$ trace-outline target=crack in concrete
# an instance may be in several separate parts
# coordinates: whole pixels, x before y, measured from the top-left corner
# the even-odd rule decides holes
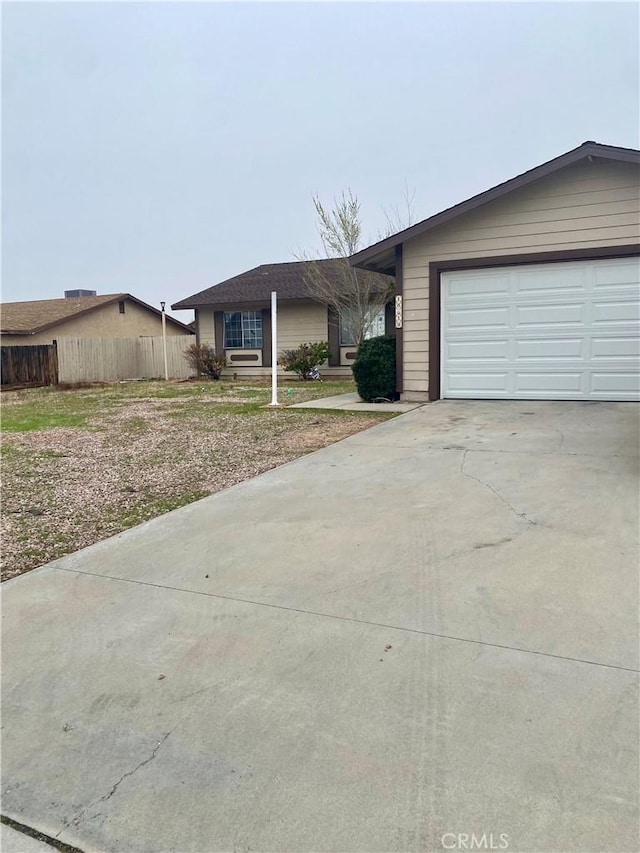
[[[489,483],[471,474],[466,473],[464,469],[467,455],[470,451],[468,448],[463,451],[460,469],[460,473],[466,478],[474,480],[489,490],[506,506],[518,517],[522,519],[532,526],[538,523],[532,519],[524,512],[519,511],[499,492]]]
[[[640,671],[635,668],[537,650],[497,643],[486,640],[478,640],[405,626],[317,611],[303,610],[297,607],[218,593],[206,592],[135,579],[114,576],[72,568],[56,567],[56,571],[62,571],[117,583],[126,583],[189,595],[193,595],[233,602],[246,605],[278,610],[358,625],[364,625],[411,634],[426,636],[492,648],[498,648],[521,653],[534,655],[636,673]]]
[[[165,733],[153,750],[150,756],[143,760],[131,770],[123,774],[120,778],[113,786],[109,793],[101,797],[84,808],[73,818],[65,824],[55,837],[57,839],[67,829],[72,825],[77,826],[87,811],[96,805],[109,799],[113,796],[118,788],[125,779],[133,775],[144,766],[154,760],[159,750],[171,733],[171,731]]]
[[[538,451],[527,449],[508,450],[504,449],[476,447],[470,447],[465,449],[478,453],[537,456],[547,457],[556,455],[564,444],[564,435],[558,446],[548,451]],[[630,453],[591,453],[563,451],[563,455],[571,457],[582,457],[590,459],[638,459],[638,454]],[[459,445],[423,445],[419,448],[431,452],[456,452],[464,448]],[[416,444],[403,444],[398,442],[392,445],[393,450],[415,451]],[[389,450],[390,446],[388,443],[376,443],[368,441],[360,446]],[[561,436],[560,430],[556,430]]]
[[[141,762],[132,770],[125,773],[121,777],[112,788],[108,795],[104,796],[98,800],[96,804],[110,799],[124,780],[134,774],[140,769],[154,760],[159,750],[169,736],[171,732],[166,732],[158,743],[149,757]]]

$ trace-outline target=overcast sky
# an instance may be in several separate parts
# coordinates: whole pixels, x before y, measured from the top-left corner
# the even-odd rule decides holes
[[[376,240],[385,223],[383,208],[402,203],[405,183],[414,191],[417,221],[589,140],[639,148],[639,9],[637,3],[17,3],[2,4],[3,62],[3,301],[60,297],[67,288],[88,288],[103,293],[126,291],[150,303],[173,302],[262,263],[295,260],[295,253],[320,249],[311,197],[317,192],[326,203],[347,186],[360,198],[367,244]]]

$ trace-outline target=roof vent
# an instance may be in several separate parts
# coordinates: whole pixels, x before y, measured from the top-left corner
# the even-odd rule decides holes
[[[64,290],[64,297],[66,298],[89,297],[93,297],[97,295],[97,291],[93,290],[79,289],[75,289],[71,290]]]

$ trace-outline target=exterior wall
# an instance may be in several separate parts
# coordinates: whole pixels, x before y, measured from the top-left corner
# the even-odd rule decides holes
[[[20,345],[49,344],[60,337],[89,338],[94,337],[115,338],[162,335],[162,324],[161,317],[126,299],[124,315],[119,313],[119,302],[111,303],[84,316],[70,319],[36,335],[2,335],[2,345]],[[167,336],[185,336],[185,330],[175,325],[167,317],[166,330]]]
[[[640,170],[630,163],[596,161],[576,164],[467,214],[428,233],[407,241],[403,247],[403,348],[404,400],[426,400],[428,392],[429,263],[444,260],[519,254],[631,244],[640,241]]]
[[[292,349],[311,341],[324,341],[328,340],[327,307],[310,299],[287,299],[278,304],[278,352],[287,349]],[[197,312],[198,340],[202,343],[218,348],[221,343],[216,341],[215,324],[215,310],[211,308],[199,308]],[[271,376],[271,367],[262,367],[262,357],[257,362],[237,363],[229,367],[226,373],[230,375],[234,373],[241,375]],[[232,353],[237,354],[259,353],[259,350],[227,350],[227,359]],[[351,376],[351,368],[347,366],[343,370],[331,368],[331,373],[337,370],[336,375]],[[243,306],[239,305],[227,310],[241,310]]]
[[[278,351],[295,348],[304,343],[328,340],[328,319],[326,306],[311,300],[296,300],[278,305]]]
[[[303,343],[318,341],[326,341],[328,337],[328,319],[327,308],[320,303],[310,300],[283,300],[278,306],[278,351],[295,348]],[[214,309],[202,309],[197,312],[199,341],[217,347],[215,335]],[[271,376],[271,367],[262,367],[262,361],[244,364],[238,363],[229,366],[224,372],[225,377],[235,374],[240,376],[265,377]],[[351,378],[351,368],[348,363],[339,367],[330,367],[326,365],[320,370],[324,376]],[[260,351],[236,350],[228,350],[227,357],[232,353],[256,353]],[[279,370],[279,374],[290,379],[292,374]],[[234,310],[242,310],[240,305]],[[346,351],[354,348],[345,348]]]
[[[217,347],[215,339],[214,318],[214,310],[202,308],[197,310],[196,315],[197,331],[199,343],[209,345],[216,349]]]

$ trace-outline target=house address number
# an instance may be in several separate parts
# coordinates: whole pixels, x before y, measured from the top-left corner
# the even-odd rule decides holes
[[[395,295],[395,328],[399,329],[403,327],[403,322],[402,295]]]

